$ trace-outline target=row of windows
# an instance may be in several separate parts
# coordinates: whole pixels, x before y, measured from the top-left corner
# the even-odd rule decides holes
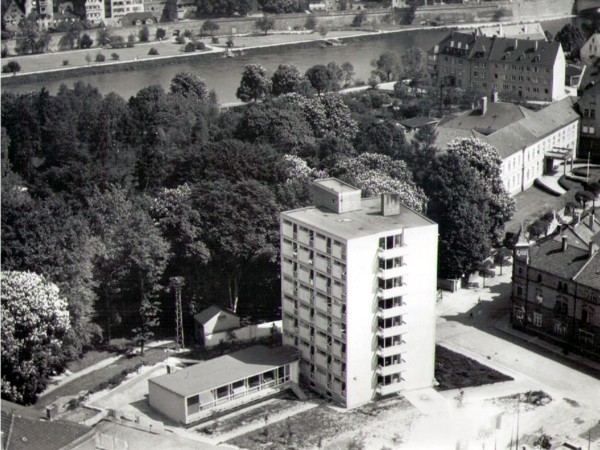
[[[590,331],[579,329],[578,334],[579,342],[586,346],[594,346],[594,333]],[[560,320],[553,320],[553,332],[560,336],[567,336],[568,327],[566,323]],[[535,328],[540,328],[543,326],[543,313],[536,310],[530,320]],[[515,312],[515,317],[519,320],[524,320],[525,316],[524,309],[516,307]]]
[[[595,134],[595,127],[589,126],[582,126],[582,133],[587,134]]]
[[[584,109],[584,117],[595,118],[595,109],[586,109],[588,108]]]
[[[593,306],[586,305],[581,308],[581,313],[580,322],[591,325],[597,325],[596,310]],[[555,304],[553,313],[564,315],[568,315],[568,301],[565,299],[558,299]],[[519,319],[523,319],[525,311],[522,306],[515,306],[516,316]],[[539,317],[539,325],[535,326],[541,326],[542,317],[542,313],[537,310],[534,314],[533,318],[534,326],[536,323],[536,317]],[[517,291],[519,296],[519,287]]]

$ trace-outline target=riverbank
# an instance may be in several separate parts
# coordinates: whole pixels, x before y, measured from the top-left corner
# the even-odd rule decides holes
[[[15,75],[3,74],[1,78],[3,87],[21,86],[34,83],[40,83],[115,72],[140,70],[160,66],[184,63],[194,59],[203,58],[209,63],[216,62],[225,57],[225,46],[213,46],[208,38],[203,40],[208,50],[189,53],[182,52],[182,45],[170,41],[164,41],[139,44],[132,48],[116,49],[93,49],[5,58],[3,63],[13,60],[19,61],[22,71]],[[325,45],[321,36],[317,33],[274,33],[266,35],[233,36],[235,47],[232,52],[232,56],[237,56],[242,52],[247,55],[263,54],[273,48],[285,46],[302,46],[311,47]],[[374,31],[370,30],[358,30],[332,31],[326,35],[326,39],[336,38],[343,42],[349,42],[408,31],[431,30],[471,29],[480,26],[495,24],[498,22],[472,23],[454,24],[440,27],[420,26],[400,26],[390,29]],[[95,59],[98,52],[105,56],[107,62],[95,63]],[[504,21],[503,24],[526,23],[536,22],[533,20]],[[549,17],[542,21],[567,19],[573,16]],[[158,50],[159,55],[147,55],[151,47]],[[111,53],[118,54],[119,60],[111,60]],[[63,65],[66,59],[69,65]]]

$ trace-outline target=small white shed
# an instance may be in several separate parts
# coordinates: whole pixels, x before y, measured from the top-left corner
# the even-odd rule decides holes
[[[240,318],[236,315],[217,306],[213,305],[194,315],[195,336],[198,343],[203,346],[211,346],[219,344],[217,337],[221,339],[224,332],[240,328]]]

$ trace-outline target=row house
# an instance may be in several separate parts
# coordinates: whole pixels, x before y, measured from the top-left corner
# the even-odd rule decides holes
[[[578,156],[583,159],[590,159],[591,162],[600,163],[600,111],[598,107],[600,104],[600,74],[596,67],[587,70],[581,83],[578,93],[579,97],[577,107],[581,117],[580,143]]]
[[[600,254],[597,249],[600,238],[600,224],[593,213],[576,223],[559,230],[554,234],[535,243],[520,242],[515,246],[511,299],[512,303],[511,322],[514,328],[533,334],[562,347],[567,351],[572,350],[600,361]]]
[[[497,101],[497,95],[492,95],[492,101],[488,101],[487,96],[481,99],[479,108],[462,113],[445,116],[438,124],[437,146],[442,149],[451,141],[458,138],[477,138],[496,148],[502,160],[501,175],[505,188],[510,195],[514,195],[527,189],[533,185],[536,178],[548,173],[555,173],[562,161],[564,171],[569,162],[573,162],[578,143],[580,118],[574,108],[575,99],[568,97],[536,112],[522,106]]]
[[[434,378],[436,277],[437,273],[437,224],[401,204],[397,194],[386,194],[381,197],[361,198],[361,190],[333,178],[315,181],[312,186],[315,206],[281,213],[281,259],[283,343],[298,349],[301,353],[300,372],[307,385],[324,396],[347,408],[357,407],[379,396],[395,394],[403,390],[430,387]]]
[[[432,77],[439,85],[457,87],[465,89],[470,87],[484,91],[496,91],[528,100],[552,102],[565,96],[565,58],[560,43],[516,38],[505,38],[452,31],[450,35],[432,48],[428,54],[428,67]]]

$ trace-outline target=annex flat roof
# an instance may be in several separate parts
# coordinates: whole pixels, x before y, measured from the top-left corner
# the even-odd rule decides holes
[[[381,216],[381,197],[372,197],[361,199],[361,209],[338,214],[326,208],[313,206],[290,211],[283,212],[282,216],[303,223],[320,230],[346,240],[367,236],[406,227],[416,227],[432,225],[434,222],[404,205],[400,208],[400,214],[387,216]]]
[[[355,187],[336,178],[330,177],[332,178],[319,179],[315,180],[314,184],[324,187],[333,192],[338,193],[352,192],[359,191],[359,189]]]
[[[299,351],[293,347],[283,346],[272,348],[261,345],[256,345],[233,353],[202,362],[176,372],[149,379],[149,383],[153,383],[167,390],[184,397],[196,394],[228,384],[232,382],[250,377],[280,366],[290,363],[299,358]]]

